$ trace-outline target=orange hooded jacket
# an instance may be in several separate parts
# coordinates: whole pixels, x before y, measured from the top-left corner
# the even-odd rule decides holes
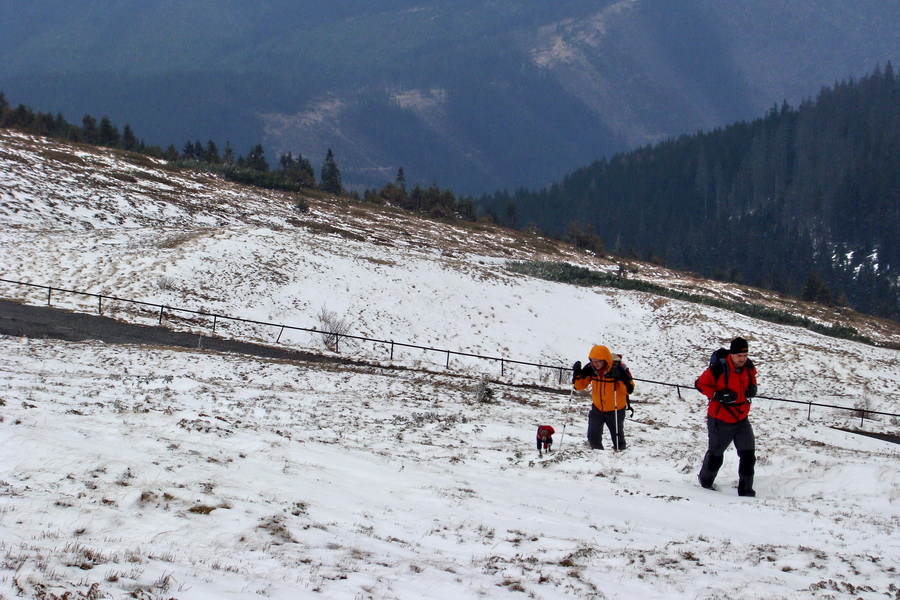
[[[613,379],[606,376],[607,372],[614,362],[612,354],[608,348],[604,346],[594,345],[589,354],[589,359],[597,359],[606,361],[606,366],[601,372],[583,376],[576,376],[573,385],[576,390],[583,390],[592,384],[592,397],[593,405],[602,412],[606,412],[614,410],[620,410],[626,408],[628,395],[634,391],[634,383],[630,372],[624,363],[618,362],[623,375],[622,379]]]

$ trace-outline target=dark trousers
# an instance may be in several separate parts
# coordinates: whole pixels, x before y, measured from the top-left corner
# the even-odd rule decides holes
[[[602,439],[604,426],[608,428],[613,448],[617,450],[624,450],[626,446],[624,433],[625,409],[601,412],[595,405],[592,405],[588,416],[588,422],[587,439],[592,449],[603,449]]]
[[[743,492],[752,490],[755,466],[755,438],[749,419],[744,419],[735,423],[729,423],[707,416],[708,438],[708,449],[704,457],[699,476],[702,485],[711,486],[724,460],[724,453],[732,442],[739,456],[739,465],[738,470],[739,478],[738,491]]]

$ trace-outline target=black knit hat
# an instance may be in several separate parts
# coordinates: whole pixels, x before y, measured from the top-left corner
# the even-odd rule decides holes
[[[748,343],[744,338],[740,337],[736,337],[730,344],[730,354],[747,353],[748,351]]]

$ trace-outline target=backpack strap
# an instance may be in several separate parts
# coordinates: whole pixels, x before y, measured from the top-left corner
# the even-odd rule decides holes
[[[721,348],[715,351],[711,357],[710,365],[709,369],[715,380],[717,381],[719,377],[724,375],[724,383],[725,389],[728,389],[728,382],[730,370],[727,358],[727,350]],[[719,409],[725,409],[731,416],[737,420],[738,416],[731,406],[719,402]]]
[[[723,408],[736,420],[740,420],[738,414],[733,410],[732,406],[720,403],[717,404],[719,404],[719,408]]]
[[[717,379],[724,374],[724,383],[726,390],[728,387],[728,381],[730,370],[727,359],[720,354],[721,350],[714,354],[710,364],[710,371],[716,381]]]

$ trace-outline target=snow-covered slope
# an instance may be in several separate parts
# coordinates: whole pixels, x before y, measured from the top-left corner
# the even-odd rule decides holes
[[[519,276],[502,269],[506,259],[555,259],[614,269],[539,239],[419,220],[400,212],[310,197],[308,213],[297,213],[290,196],[252,190],[135,159],[3,132],[0,148],[0,277],[303,327],[314,327],[323,308],[346,322],[353,334],[544,364],[571,364],[600,342],[623,354],[637,378],[679,384],[681,389],[639,381],[627,430],[630,447],[621,454],[586,450],[583,439],[589,399],[571,395],[553,371],[468,360],[433,352],[396,350],[392,370],[383,344],[342,343],[341,355],[366,360],[370,366],[302,364],[193,351],[2,337],[0,383],[0,597],[91,598],[418,598],[521,597],[544,598],[898,598],[900,483],[897,446],[834,429],[861,425],[852,412],[784,403],[758,399],[751,414],[758,439],[757,499],[736,496],[736,457],[729,452],[715,492],[698,488],[695,475],[705,447],[704,402],[690,387],[712,349],[738,334],[749,338],[764,395],[900,413],[897,353],[642,293],[572,287]],[[751,294],[644,266],[640,273],[679,286],[705,286],[710,293]],[[553,457],[537,460],[533,430],[544,422],[558,429]],[[218,334],[274,343],[279,330],[219,325]],[[327,352],[318,336],[285,332],[278,344]],[[157,320],[120,302],[106,306],[105,314],[143,323]],[[3,297],[46,303],[46,293],[0,283]],[[56,292],[54,305],[91,311],[97,302]],[[477,402],[475,388],[484,374],[492,379],[493,401]],[[866,431],[897,433],[895,419],[865,420]],[[894,328],[874,322],[866,332],[894,342]],[[209,324],[198,320],[170,324],[208,333]],[[503,383],[557,386],[557,393]]]

